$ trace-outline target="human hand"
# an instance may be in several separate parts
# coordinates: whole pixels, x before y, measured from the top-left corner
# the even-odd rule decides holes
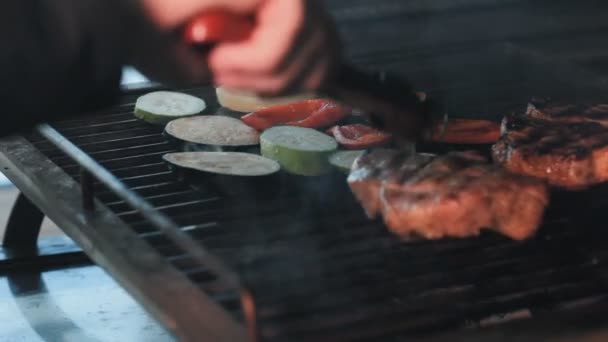
[[[220,9],[255,17],[255,27],[249,38],[239,42],[219,42],[211,52],[207,60],[192,50],[180,45],[175,51],[177,59],[182,65],[187,77],[194,81],[201,78],[212,77],[216,84],[232,89],[245,90],[263,95],[281,95],[289,93],[315,91],[320,87],[333,70],[340,55],[339,41],[331,19],[318,0],[180,0],[142,0],[147,11],[155,24],[162,30],[168,32],[175,31],[197,15],[206,11]]]

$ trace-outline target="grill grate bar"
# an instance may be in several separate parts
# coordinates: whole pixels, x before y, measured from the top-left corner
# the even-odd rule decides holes
[[[314,340],[341,340],[338,336],[353,330],[360,332],[362,327],[371,325],[381,326],[383,334],[392,333],[406,334],[439,331],[447,331],[455,329],[462,325],[463,318],[469,321],[477,321],[500,312],[510,312],[527,308],[534,305],[541,305],[546,302],[553,302],[552,296],[559,297],[566,300],[583,295],[600,293],[604,291],[596,285],[579,282],[574,282],[557,286],[535,289],[519,294],[517,298],[499,300],[483,303],[468,304],[466,308],[460,307],[450,307],[441,302],[434,307],[427,308],[432,310],[431,314],[417,313],[407,317],[401,312],[406,305],[399,303],[395,303],[387,308],[390,303],[385,303],[381,306],[376,306],[376,303],[366,305],[365,309],[357,311],[356,308],[340,315],[329,313],[327,315],[317,314],[314,323],[309,321],[298,321],[281,322],[281,329],[284,333],[283,337],[292,336],[306,336],[314,333]],[[369,337],[377,337],[377,330]],[[312,323],[315,328],[311,330]],[[326,339],[320,336],[328,336]]]
[[[145,126],[140,128],[130,129],[126,129],[96,133],[84,134],[76,136],[70,137],[70,140],[76,144],[94,144],[100,142],[104,142],[112,140],[128,138],[136,138],[139,136],[147,136],[154,135],[159,137],[158,128]],[[47,142],[40,142],[36,145],[46,144],[42,146],[56,150],[55,146]],[[44,147],[40,150],[46,150]]]
[[[141,186],[132,188],[137,194],[143,198],[149,197],[158,196],[165,193],[182,191],[186,189],[183,185],[176,184],[172,182],[167,182],[151,185]],[[119,198],[112,191],[107,190],[96,193],[96,197],[97,197],[103,201],[115,201]]]
[[[392,276],[388,271],[380,272],[367,272],[346,293],[337,297],[315,292],[295,292],[287,294],[283,297],[274,297],[269,293],[259,293],[260,305],[266,305],[272,308],[276,304],[289,299],[292,304],[297,304],[279,311],[272,309],[260,312],[260,317],[266,319],[276,319],[290,315],[297,315],[301,316],[322,310],[336,309],[360,300],[398,300],[402,304],[413,310],[418,307],[423,308],[429,305],[430,301],[448,298],[454,302],[459,298],[453,298],[455,289],[463,296],[470,298],[493,298],[498,296],[497,292],[504,293],[512,293],[518,291],[517,285],[527,288],[533,285],[539,287],[548,286],[555,282],[570,281],[584,279],[585,272],[600,270],[597,266],[587,263],[581,266],[574,262],[570,262],[555,268],[550,268],[552,260],[545,260],[536,264],[521,272],[489,280],[472,281],[475,271],[483,272],[491,269],[500,263],[505,271],[512,267],[520,267],[525,264],[525,259],[513,260],[490,263],[477,267],[469,267],[456,271],[447,271],[442,274],[435,272],[429,275],[414,276],[408,278]],[[333,291],[338,291],[345,283],[324,278],[326,285]],[[369,291],[375,287],[382,287],[384,291]],[[382,265],[371,265],[370,268],[374,267],[382,267]]]
[[[158,163],[158,161],[162,159],[163,154],[174,152],[174,150],[166,149],[168,150],[151,153],[147,153],[138,155],[134,155],[103,160],[98,162],[107,169],[111,171],[114,169],[121,169],[154,163]],[[70,163],[66,165],[59,165],[69,174],[74,174],[80,166],[76,164]]]
[[[166,142],[156,134],[148,134],[150,135],[132,136],[121,139],[115,139],[104,141],[95,141],[97,142],[78,144],[82,149],[88,153],[99,152],[123,147],[132,142],[137,142],[141,146],[162,142]],[[57,157],[62,153],[53,147],[48,147],[46,148],[40,148],[40,151],[50,156]]]
[[[178,191],[171,193],[162,194],[154,196],[144,197],[146,200],[156,207],[165,205],[170,204],[178,204],[180,200],[188,202],[200,198],[198,194],[190,190],[186,190],[182,191]],[[109,202],[105,205],[107,206],[117,213],[121,213],[130,210],[128,205],[125,201],[117,200],[119,201]],[[219,198],[212,198],[208,201],[219,200]]]
[[[167,165],[163,162],[155,162],[157,163],[144,164],[133,167],[117,168],[112,169],[112,172],[120,179],[124,178],[133,177],[137,175],[144,175],[150,173],[156,173],[161,172],[167,170]]]
[[[213,199],[209,200],[210,199],[201,199],[197,200],[181,203],[167,205],[154,208],[157,210],[164,212],[169,212],[173,209],[186,210],[192,209],[192,208],[208,202],[213,201]],[[137,215],[140,215],[140,212],[136,210],[131,211],[119,214],[118,216],[127,221],[129,221],[128,218],[129,217]]]
[[[134,118],[134,114],[130,106],[126,106],[124,111],[107,114],[103,114],[93,115],[89,117],[67,120],[59,122],[54,125],[57,129],[64,130],[64,129],[81,128],[84,126],[95,126],[110,123],[123,122],[135,119]]]
[[[90,156],[104,161],[105,162],[112,162],[116,156],[120,156],[120,159],[131,156],[140,156],[143,152],[152,153],[167,153],[175,150],[166,142],[155,142],[150,144],[132,146],[121,148],[117,148],[92,152],[86,151]],[[59,165],[72,162],[69,157],[60,157],[56,159],[56,160]]]
[[[102,123],[98,124],[90,125],[83,129],[83,127],[78,127],[62,129],[62,132],[65,137],[70,138],[73,136],[78,136],[84,132],[102,133],[110,131],[120,130],[127,129],[131,129],[139,127],[140,122],[135,118],[131,118],[131,119],[115,122]]]

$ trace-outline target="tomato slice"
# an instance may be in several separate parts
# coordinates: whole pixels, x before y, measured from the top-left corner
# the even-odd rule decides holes
[[[446,125],[437,122],[432,139],[435,142],[458,144],[491,144],[496,142],[501,136],[500,128],[499,124],[488,120],[466,119],[450,119]]]
[[[251,18],[221,10],[210,10],[191,21],[185,28],[183,32],[184,38],[188,43],[201,45],[202,44],[211,44],[221,42],[232,42],[245,40],[249,38],[254,28],[254,22]]]
[[[365,149],[385,145],[391,142],[392,138],[390,134],[380,131],[371,127],[359,124],[352,124],[354,125],[340,126],[335,126],[328,130],[328,133],[334,137],[338,142],[339,144],[348,149]]]
[[[319,128],[328,127],[336,123],[352,113],[351,108],[337,104],[332,101],[325,99],[314,99],[296,102],[289,104],[270,107],[248,114],[242,117],[242,121],[248,125],[261,131],[279,125],[284,125],[297,126],[309,128]]]

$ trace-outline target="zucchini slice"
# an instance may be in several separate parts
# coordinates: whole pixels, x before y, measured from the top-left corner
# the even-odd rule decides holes
[[[206,109],[206,105],[205,101],[197,97],[182,93],[166,91],[157,91],[142,96],[137,99],[135,106],[134,115],[138,118],[150,124],[163,125],[173,120],[184,117],[196,115],[201,113]]]
[[[163,156],[164,160],[175,166],[193,170],[205,173],[233,176],[245,176],[250,177],[265,176],[273,174],[280,170],[280,165],[276,162],[270,159],[257,155],[245,153],[231,152],[180,152],[178,153],[170,153]]]
[[[218,101],[222,107],[241,113],[248,113],[257,111],[269,107],[315,98],[315,95],[309,94],[270,98],[264,98],[248,93],[230,90],[219,86],[216,90]]]
[[[293,174],[305,176],[319,176],[328,173],[331,169],[329,162],[329,156],[336,152],[338,145],[336,141],[331,137],[313,129],[299,127],[283,126],[279,126],[266,130],[262,135],[260,139],[261,143],[261,152],[263,156],[273,159],[279,162],[283,169]]]
[[[165,134],[170,137],[180,142],[187,143],[190,149],[198,151],[223,151],[227,152],[236,151],[244,151],[251,147],[258,146],[260,141],[260,134],[254,129],[244,124],[241,120],[229,117],[213,115],[215,116],[196,116],[179,119],[169,122],[165,128]],[[191,144],[197,145],[194,148]]]
[[[189,183],[196,188],[204,190],[210,190],[219,194],[237,198],[255,196],[261,197],[270,196],[275,196],[280,188],[281,177],[280,166],[277,162],[259,155],[235,152],[182,152],[165,154],[163,158],[177,174],[180,178]]]
[[[329,160],[330,164],[343,173],[349,174],[356,159],[366,152],[363,150],[355,150],[351,151],[339,151],[330,156]]]

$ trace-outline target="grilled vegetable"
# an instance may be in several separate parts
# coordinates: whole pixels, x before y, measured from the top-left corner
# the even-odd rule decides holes
[[[249,113],[257,111],[265,108],[297,102],[314,98],[314,95],[308,94],[284,97],[272,98],[264,98],[251,94],[230,90],[220,87],[219,86],[216,90],[218,101],[222,107],[238,112]]]
[[[353,165],[355,160],[365,153],[365,151],[359,150],[352,151],[341,151],[337,152],[330,156],[329,163],[340,171],[346,174],[349,174]]]
[[[187,94],[165,91],[159,91],[144,95],[138,98],[136,102],[134,114],[138,118],[149,123],[154,124],[163,125],[175,119],[191,116],[202,113],[206,108],[206,104],[204,100]]]
[[[284,126],[272,128],[264,132],[261,137],[261,149],[262,155],[275,160],[279,162],[284,170],[288,171],[294,174],[306,176],[316,176],[324,174],[330,171],[329,156],[337,150],[337,143],[333,138],[315,130],[307,128]]]
[[[208,10],[205,14],[196,18],[187,25],[184,30],[184,37],[185,41],[194,44],[210,44],[229,41],[235,42],[244,40],[248,38],[253,30],[255,24],[252,20],[248,20],[235,14],[220,10]]]
[[[338,104],[326,99],[313,99],[263,109],[244,116],[242,119],[246,124],[259,130],[264,130],[278,125],[296,126],[310,128],[319,128],[328,127],[338,122],[351,114],[352,109]]]
[[[379,130],[360,124],[351,124],[353,125],[341,126],[335,126],[327,132],[334,137],[338,142],[339,144],[348,149],[365,149],[385,145],[391,142],[392,136]]]
[[[241,196],[247,193],[263,195],[270,194],[280,181],[280,165],[273,160],[258,155],[235,152],[182,152],[166,154],[163,158],[179,176],[196,187],[219,192],[225,195]]]
[[[238,119],[221,116],[195,116],[176,120],[167,124],[165,131],[166,135],[183,142],[195,144],[197,151],[243,151],[252,147],[259,145],[259,133],[254,129],[246,125]]]
[[[179,153],[171,153],[163,156],[164,160],[172,164],[180,167],[192,169],[197,171],[218,174],[236,176],[248,176],[252,177],[261,176],[265,176],[276,173],[280,170],[279,164],[275,161],[258,155],[234,152],[183,152]]]

